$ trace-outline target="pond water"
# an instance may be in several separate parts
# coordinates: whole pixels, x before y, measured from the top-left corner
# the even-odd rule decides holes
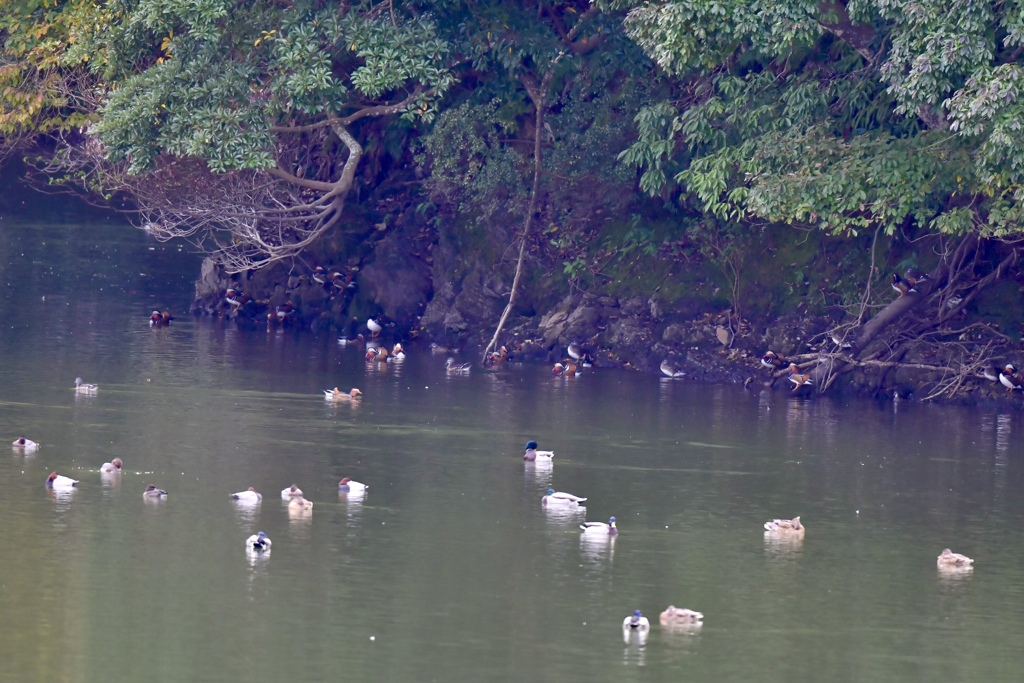
[[[20,222],[9,215],[0,220],[0,260],[5,286],[0,302],[0,435],[9,442],[22,434],[42,444],[35,454],[0,457],[0,514],[4,531],[0,576],[0,679],[8,681],[392,681],[926,681],[1020,681],[1024,675],[1024,469],[1021,462],[1021,411],[858,401],[807,400],[597,368],[575,379],[553,378],[544,366],[512,366],[500,372],[446,376],[443,357],[411,344],[403,364],[367,365],[358,349],[340,347],[332,336],[242,330],[186,315],[199,258],[177,245],[163,245],[111,220]],[[761,532],[766,519],[797,516],[808,526],[803,543],[771,543]],[[671,631],[657,625],[657,614],[670,604],[704,612],[703,628]],[[545,511],[539,500],[548,487],[587,496],[585,511]],[[577,524],[615,516],[621,533],[614,541],[583,541]],[[970,573],[940,574],[934,559],[945,546],[977,560]],[[292,516],[278,493],[295,482],[315,504],[311,515]],[[620,622],[638,608],[654,623],[646,641],[623,637]],[[533,438],[556,453],[552,467],[523,464],[523,444]],[[363,390],[359,404],[330,404],[321,391],[336,386]],[[51,470],[81,480],[74,492],[54,494],[43,485]],[[261,529],[274,541],[270,554],[250,556],[242,542]],[[178,317],[167,330],[147,327],[150,310],[168,308]],[[265,496],[258,507],[239,506],[228,495],[253,486]],[[370,485],[365,496],[338,495],[337,482],[347,476]],[[98,467],[117,456],[125,462],[121,476],[102,476]],[[96,396],[76,395],[74,377],[100,384]],[[155,504],[140,494],[149,483],[170,491]]]

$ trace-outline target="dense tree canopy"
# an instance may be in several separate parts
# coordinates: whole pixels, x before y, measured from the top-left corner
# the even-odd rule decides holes
[[[623,157],[644,170],[642,188],[655,193],[673,181],[704,209],[729,220],[756,219],[818,226],[836,233],[880,226],[890,233],[909,226],[957,235],[972,231],[1001,236],[1020,232],[1024,150],[1021,141],[1022,7],[1017,3],[874,0],[852,2],[791,0],[769,3],[739,0],[624,2],[609,4],[629,9],[626,31],[679,85],[679,96],[646,109],[639,115],[640,138]]]

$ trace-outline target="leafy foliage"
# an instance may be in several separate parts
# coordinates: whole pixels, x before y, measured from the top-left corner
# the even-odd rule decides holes
[[[853,233],[880,226],[889,234],[908,226],[957,235],[976,230],[1000,237],[1020,232],[1024,179],[1024,146],[1020,132],[1024,114],[1020,98],[1022,17],[1019,5],[964,1],[951,6],[934,0],[785,1],[773,4],[739,0],[625,2],[609,2],[610,7],[628,8],[627,32],[677,82],[678,96],[646,108],[637,117],[638,139],[620,158],[643,171],[641,189],[653,195],[675,184],[702,209],[725,221],[773,221],[816,226],[835,233]]]

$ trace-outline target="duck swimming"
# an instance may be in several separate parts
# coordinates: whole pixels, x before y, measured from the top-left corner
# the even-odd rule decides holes
[[[311,510],[313,506],[313,503],[312,503],[300,495],[291,499],[288,506],[290,510]]]
[[[259,503],[262,499],[262,495],[255,490],[254,487],[249,487],[247,490],[231,494],[230,497],[234,500],[245,503]]]
[[[144,491],[143,496],[147,498],[160,498],[165,497],[168,495],[166,490],[160,489],[153,485],[148,485]]]
[[[471,365],[468,363],[460,364],[456,364],[455,359],[450,356],[446,361],[445,369],[448,374],[469,374],[471,370]]]
[[[618,535],[618,530],[616,524],[616,519],[614,516],[610,518],[608,523],[600,522],[584,522],[580,527],[587,537],[612,537]]]
[[[641,610],[637,609],[632,615],[625,618],[622,623],[622,627],[624,631],[630,631],[645,632],[650,630],[650,623],[648,619],[642,615]]]
[[[272,543],[268,536],[263,531],[259,531],[258,533],[251,536],[246,540],[246,547],[250,550],[259,552],[269,550],[271,547]]]
[[[28,452],[38,450],[39,444],[23,436],[21,436],[12,442],[12,449]]]
[[[659,623],[664,626],[694,625],[698,625],[702,624],[703,614],[689,609],[679,608],[671,605],[659,615]]]
[[[553,459],[554,454],[553,451],[541,451],[537,450],[538,445],[536,441],[532,440],[526,443],[525,450],[523,457],[524,461],[532,462],[536,461],[549,462]]]
[[[325,400],[334,401],[348,401],[360,398],[362,396],[362,392],[357,388],[353,388],[346,392],[342,392],[336,387],[332,390],[324,390]]]
[[[404,360],[406,356],[403,348],[401,343],[396,343],[393,347],[391,354],[391,357],[395,360]]]
[[[542,497],[542,505],[576,506],[580,503],[586,501],[587,497],[581,497],[565,492],[557,492],[553,489],[548,489],[547,494]]]
[[[49,475],[46,481],[46,485],[51,488],[58,489],[69,489],[77,485],[79,481],[60,475],[55,471]]]
[[[799,516],[792,519],[775,519],[765,523],[764,527],[766,531],[774,534],[792,536],[803,536],[805,532],[805,527],[801,522]]]
[[[76,377],[75,382],[75,392],[78,394],[95,394],[98,390],[98,385],[94,384],[83,383],[82,378],[80,377]]]
[[[288,500],[292,498],[304,496],[302,490],[297,487],[298,486],[294,484],[289,487],[282,490],[281,493],[281,499]]]
[[[937,558],[937,566],[941,569],[970,569],[974,560],[961,554],[952,552],[949,548],[945,548]]]
[[[368,486],[362,483],[350,479],[346,477],[339,482],[338,488],[339,492],[345,492],[361,494],[365,492],[368,488]]]
[[[100,467],[100,472],[105,473],[121,473],[123,464],[120,458],[114,457],[112,461],[103,463]]]

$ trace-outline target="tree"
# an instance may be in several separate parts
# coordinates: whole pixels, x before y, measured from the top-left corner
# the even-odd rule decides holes
[[[954,8],[936,1],[857,2],[789,0],[767,4],[746,0],[703,2],[639,2],[611,1],[606,6],[629,9],[625,30],[676,82],[678,96],[644,109],[636,119],[641,133],[622,159],[642,169],[641,187],[650,194],[676,187],[686,201],[724,221],[777,222],[853,235],[863,231],[930,236],[939,255],[929,283],[880,313],[873,324],[863,325],[864,308],[850,326],[855,343],[848,353],[855,359],[888,325],[914,310],[918,329],[934,329],[966,306],[975,288],[1005,275],[1016,254],[1012,251],[993,261],[978,257],[986,239],[1013,241],[1022,236],[1021,209],[1024,198],[1024,108],[1021,87],[1024,16],[1016,3],[967,2]],[[830,361],[814,370],[819,381],[834,376],[836,369]]]
[[[454,82],[448,46],[431,17],[394,4],[333,2],[239,3],[226,0],[129,0],[104,6],[92,6],[90,20],[73,24],[64,65],[87,61],[91,74],[102,84],[96,114],[83,139],[63,138],[64,145],[42,170],[103,194],[124,193],[135,205],[147,230],[159,238],[185,237],[199,244],[230,272],[256,268],[296,255],[344,219],[346,201],[357,182],[357,171],[368,140],[382,140],[388,128],[380,121],[431,121],[437,105]]]

